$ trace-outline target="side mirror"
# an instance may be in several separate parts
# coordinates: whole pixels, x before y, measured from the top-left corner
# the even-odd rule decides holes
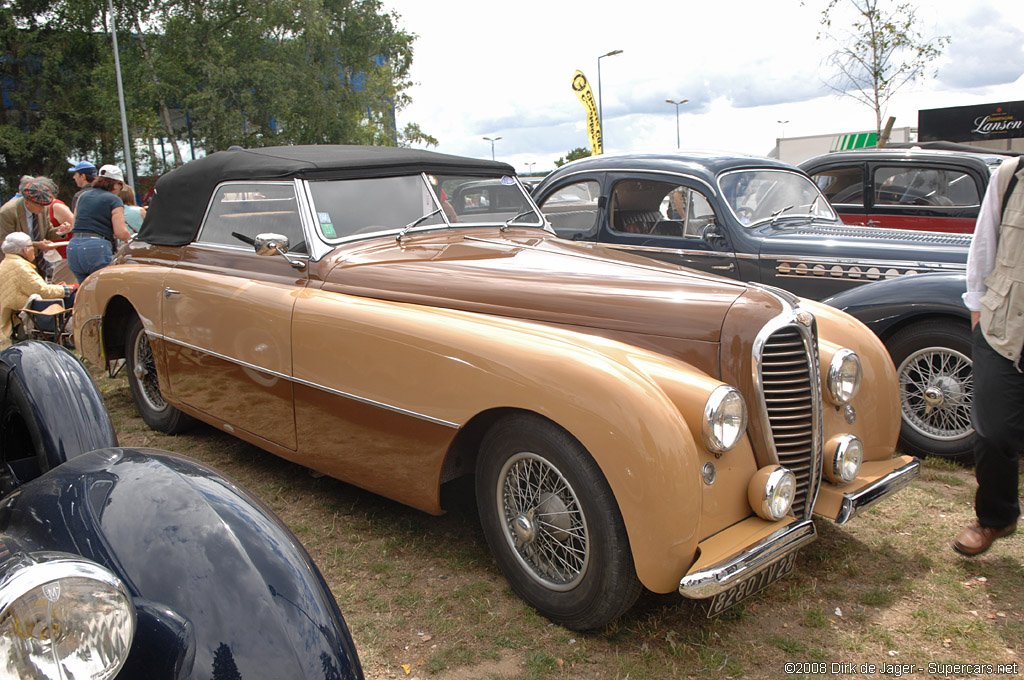
[[[287,237],[279,234],[271,233],[263,233],[256,236],[253,244],[256,254],[263,256],[278,254],[287,254],[289,247],[289,241]]]
[[[723,238],[722,234],[717,231],[717,225],[714,221],[704,226],[701,232],[701,240],[710,243],[712,243]]]
[[[279,234],[271,233],[261,233],[254,238],[252,243],[255,253],[260,256],[281,255],[293,268],[302,269],[306,266],[304,260],[289,258],[289,241],[287,237]]]

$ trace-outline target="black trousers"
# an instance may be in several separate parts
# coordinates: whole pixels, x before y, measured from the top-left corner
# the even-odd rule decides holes
[[[975,471],[978,487],[975,499],[975,508],[979,523],[983,526],[1002,528],[1016,522],[1020,514],[1018,490],[1019,478],[1019,451],[1024,442],[1024,373],[1018,370],[1016,364],[993,350],[982,334],[979,324],[974,330],[972,351],[974,392],[972,408],[972,421],[977,434],[974,445]]]

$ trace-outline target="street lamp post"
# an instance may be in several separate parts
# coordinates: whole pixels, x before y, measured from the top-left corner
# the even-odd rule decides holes
[[[537,163],[535,162],[526,162],[525,164],[527,165],[528,169],[528,175],[532,175],[532,167]]]
[[[598,85],[599,125],[602,137],[602,148],[604,145],[603,141],[605,134],[603,124],[603,112],[602,101],[603,89],[601,85],[601,59],[611,56],[621,54],[624,50],[618,49],[609,52],[598,57],[597,61],[598,69]]]
[[[491,142],[492,156],[492,160],[495,160],[495,156],[494,143],[503,137],[498,136],[493,138],[487,137],[483,137],[483,139]]]
[[[782,131],[781,137],[785,139],[785,127],[784,129],[785,124],[789,123],[791,121],[787,120],[777,120],[778,123],[783,126],[781,133]]]
[[[670,99],[666,99],[665,102],[675,106],[676,116],[677,140],[677,149],[681,148],[680,147],[680,138],[679,115],[679,106],[688,102],[688,99],[682,99],[678,101]]]

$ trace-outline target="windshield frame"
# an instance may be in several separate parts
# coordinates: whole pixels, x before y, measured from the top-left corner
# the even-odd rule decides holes
[[[785,220],[840,222],[839,217],[834,208],[814,181],[804,173],[786,168],[762,167],[744,167],[723,172],[716,177],[716,183],[721,199],[737,223],[745,229],[752,229],[767,223],[772,224]],[[813,191],[817,198],[803,204],[788,206],[784,203],[779,205],[779,210],[760,215],[756,211],[753,215],[758,215],[754,220],[739,214],[743,207],[734,204],[730,197],[731,193],[721,182],[739,174],[750,175],[770,173],[788,177],[794,177],[806,183]],[[828,214],[813,214],[809,211],[799,212],[799,208],[808,209],[815,204],[818,210],[827,209]]]

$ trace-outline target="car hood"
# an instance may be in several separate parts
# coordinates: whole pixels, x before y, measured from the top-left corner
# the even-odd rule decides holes
[[[44,550],[74,553],[108,567],[122,579],[135,601],[138,620],[137,632],[122,677],[217,678],[217,669],[236,668],[232,677],[313,679],[326,676],[349,678],[362,677],[350,634],[322,577],[292,533],[256,499],[209,468],[184,457],[156,450],[111,448],[87,452],[23,486],[0,503],[0,533],[14,537],[24,551]]]
[[[752,292],[745,284],[586,243],[560,239],[539,230],[455,229],[407,237],[399,248],[391,238],[340,247],[330,258],[324,288],[335,292],[552,323],[588,330],[594,329],[718,342],[724,318],[737,299]],[[778,306],[773,297],[765,294],[768,306]]]
[[[852,260],[904,262],[909,263],[930,263],[956,270],[964,269],[972,235],[892,229],[882,229],[834,224],[811,223],[798,226],[788,226],[781,222],[775,226],[762,227],[762,255],[784,255],[803,254],[820,257],[845,258]]]

